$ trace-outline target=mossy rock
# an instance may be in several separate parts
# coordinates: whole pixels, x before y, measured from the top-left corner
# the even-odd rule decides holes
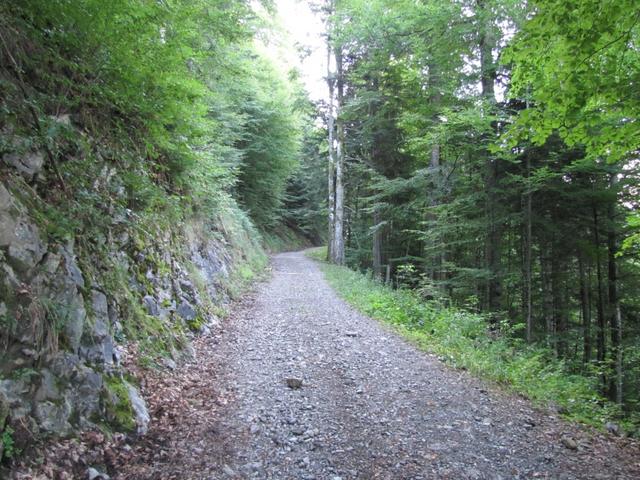
[[[110,377],[105,380],[105,389],[103,395],[105,418],[107,422],[117,430],[132,432],[136,430],[135,414],[131,402],[128,388],[126,382],[122,379],[118,377]]]

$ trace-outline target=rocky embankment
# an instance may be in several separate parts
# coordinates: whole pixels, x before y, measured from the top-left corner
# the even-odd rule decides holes
[[[98,425],[111,429],[141,434],[148,429],[149,415],[135,380],[120,363],[123,345],[136,350],[141,359],[171,363],[178,357],[189,353],[189,338],[217,321],[216,304],[225,301],[232,271],[246,256],[234,237],[243,234],[241,226],[235,226],[235,235],[214,219],[185,221],[168,228],[157,225],[125,207],[126,202],[106,202],[99,213],[101,228],[88,229],[81,218],[72,219],[79,225],[75,233],[63,235],[55,230],[57,219],[49,207],[52,200],[47,187],[56,174],[44,151],[30,149],[28,139],[3,131],[3,150],[0,172],[0,458],[14,455],[37,438],[48,435],[61,436]],[[82,202],[82,195],[101,194],[106,199],[124,195],[123,178],[107,161],[91,166],[96,173],[92,191],[66,191],[70,202]],[[78,135],[69,118],[55,119],[72,134]],[[260,246],[247,239],[246,244],[258,251]]]

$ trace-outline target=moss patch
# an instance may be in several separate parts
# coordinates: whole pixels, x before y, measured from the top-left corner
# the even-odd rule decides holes
[[[123,430],[128,432],[132,432],[136,430],[135,415],[131,403],[127,387],[124,380],[118,377],[109,377],[105,379],[104,402],[105,418],[109,424],[117,430]]]

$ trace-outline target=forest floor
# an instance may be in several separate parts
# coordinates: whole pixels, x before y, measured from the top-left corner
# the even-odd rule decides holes
[[[116,442],[93,436],[85,440],[84,470],[91,465],[90,455],[116,479],[323,479],[475,479],[548,478],[559,479],[640,478],[640,451],[635,443],[568,423],[549,412],[537,409],[526,400],[442,364],[435,356],[421,352],[384,326],[354,311],[328,286],[317,264],[300,253],[287,253],[274,256],[272,278],[239,304],[223,327],[195,341],[196,359],[173,370],[145,371],[143,387],[153,421],[148,435],[131,444],[123,438]],[[64,450],[51,450],[58,462],[65,457]]]

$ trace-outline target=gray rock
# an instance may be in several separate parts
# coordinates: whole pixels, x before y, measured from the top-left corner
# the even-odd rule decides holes
[[[103,379],[101,375],[90,368],[85,366],[80,366],[76,375],[73,379],[70,391],[70,399],[76,412],[82,417],[87,418],[100,411],[100,398],[103,387]]]
[[[5,211],[10,209],[12,205],[12,197],[11,195],[4,185],[4,184],[0,183],[0,211]]]
[[[58,380],[49,369],[41,369],[41,379],[39,387],[34,398],[36,402],[40,402],[48,400],[55,401],[61,398],[60,392],[58,386]]]
[[[112,356],[114,364],[114,365],[119,366],[121,361],[122,355],[120,349],[116,346],[114,346],[112,352]]]
[[[296,390],[301,388],[303,384],[303,380],[298,378],[287,378],[286,381],[286,385],[291,389]]]
[[[0,262],[0,281],[5,289],[5,291],[16,291],[20,284],[20,281],[12,268],[8,265]]]
[[[60,266],[62,259],[62,255],[57,253],[49,252],[44,258],[39,269],[42,273],[50,275],[54,275]]]
[[[57,435],[67,435],[71,430],[71,426],[69,422],[69,418],[72,412],[71,404],[65,399],[61,402],[55,403],[48,401],[37,403],[34,409],[34,415],[41,429],[49,433],[53,433]]]
[[[177,366],[175,361],[170,358],[163,358],[161,361],[162,365],[163,365],[170,370],[175,370]]]
[[[564,447],[571,450],[577,450],[578,446],[577,442],[572,438],[568,436],[564,436],[561,438],[561,442]]]
[[[620,429],[619,425],[612,422],[606,422],[605,425],[605,429],[610,433],[614,435],[619,436],[620,434]]]
[[[195,319],[197,315],[196,311],[190,303],[183,301],[178,307],[176,311],[179,316],[186,321],[191,321]]]
[[[92,300],[92,307],[95,323],[92,334],[97,337],[102,338],[109,334],[108,328],[109,314],[107,299],[105,294],[97,290],[91,290]]]
[[[98,470],[92,467],[89,467],[86,472],[86,479],[89,480],[110,480],[110,477],[107,475],[98,471]]]
[[[82,273],[78,266],[73,249],[73,243],[71,242],[60,251],[64,259],[65,266],[66,272],[73,281],[78,288],[84,288],[85,284],[84,278]]]
[[[146,308],[148,314],[154,316],[159,316],[160,311],[159,306],[157,302],[154,297],[150,295],[147,295],[143,297],[143,302]]]
[[[196,351],[192,344],[188,343],[181,351],[181,357],[186,360],[191,361],[195,360],[196,358]]]
[[[111,365],[116,361],[117,356],[114,345],[113,340],[109,335],[101,340],[97,341],[94,343],[82,345],[79,349],[79,354],[81,358],[87,360],[89,363]]]
[[[15,419],[24,417],[30,413],[30,405],[28,402],[28,398],[31,391],[31,385],[26,379],[5,379],[0,381],[0,394],[2,394],[7,402],[12,416]]]
[[[62,379],[69,380],[73,377],[77,376],[78,369],[81,364],[80,358],[76,355],[68,352],[59,352],[51,361],[49,367],[54,375]]]
[[[24,177],[26,181],[31,181],[42,171],[44,164],[44,156],[42,152],[37,151],[35,152],[15,152],[6,154],[2,157],[4,162],[8,165],[16,169],[20,175]]]
[[[139,394],[138,390],[132,385],[125,382],[129,395],[131,405],[136,417],[137,432],[139,435],[143,435],[147,434],[150,417],[144,399]]]
[[[76,291],[67,292],[63,297],[59,299],[60,304],[64,306],[66,305],[63,332],[62,332],[70,347],[71,351],[78,354],[81,343],[85,322],[87,316],[83,300],[80,294]]]
[[[6,211],[0,210],[0,248],[5,248],[11,245],[15,240],[15,231],[17,222],[14,216],[10,213]]]
[[[80,349],[80,353],[82,357],[93,363],[111,365],[114,361],[114,343],[109,331],[110,318],[107,297],[101,292],[96,290],[92,290],[92,300],[93,320],[90,330],[87,334],[82,347]]]
[[[188,294],[193,296],[195,292],[195,290],[194,286],[192,282],[186,279],[180,279],[179,282],[179,286],[182,291]]]
[[[41,239],[39,230],[35,224],[31,223],[24,218],[19,218],[13,225],[13,236],[11,239],[11,231],[6,231],[4,226],[0,227],[0,230],[5,230],[1,235],[4,241],[8,243],[7,258],[8,262],[17,272],[28,272],[40,262],[46,253],[46,247]]]

